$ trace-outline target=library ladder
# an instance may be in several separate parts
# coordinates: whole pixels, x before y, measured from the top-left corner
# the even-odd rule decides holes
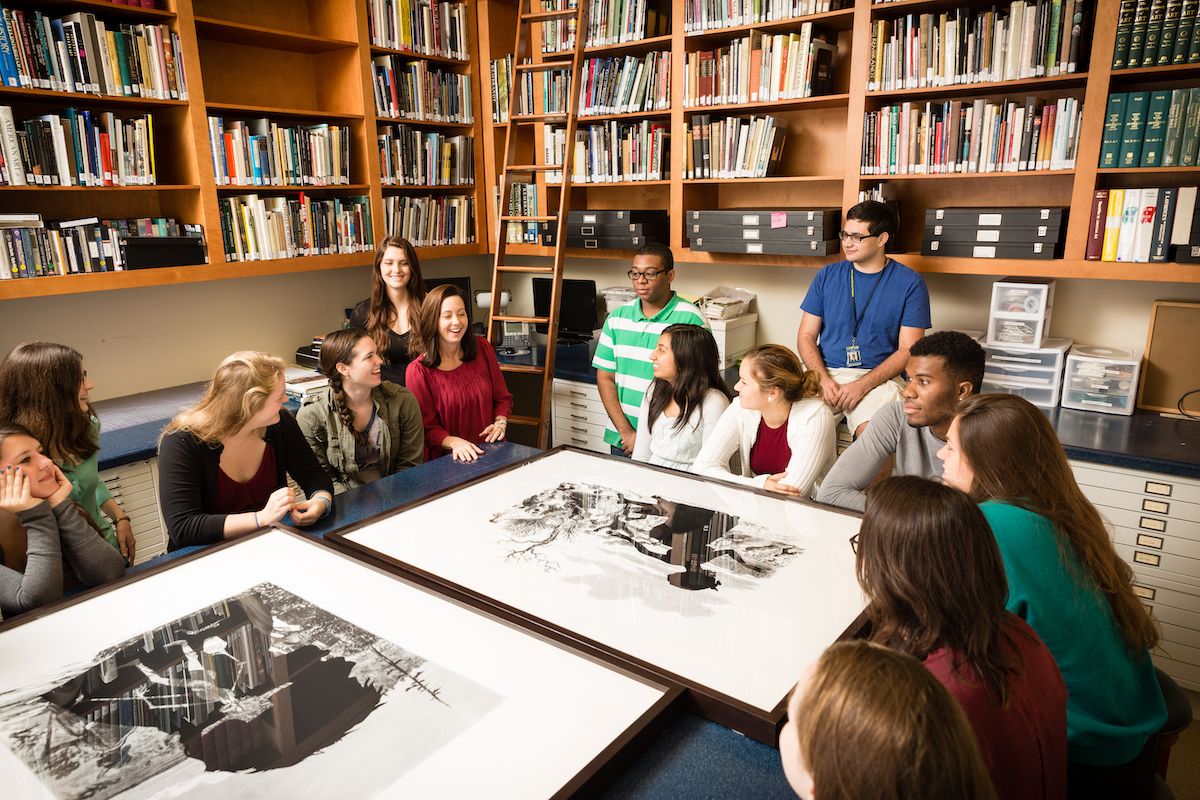
[[[510,416],[509,424],[536,428],[537,446],[548,447],[553,394],[553,379],[565,254],[566,226],[570,205],[575,139],[587,27],[589,0],[519,0],[504,156],[499,196],[500,208],[489,315],[489,336],[494,345],[502,342],[506,328],[524,325],[546,326],[545,354],[539,365],[538,348],[531,343],[530,363],[500,363],[502,372],[536,375],[539,383],[537,416]],[[501,298],[505,277],[547,277],[551,282],[549,307],[545,316],[520,316],[502,313]],[[540,233],[548,224],[554,224],[553,254],[550,266],[508,265],[508,225],[533,226]],[[511,202],[515,176],[541,177],[543,186],[548,173],[560,173],[558,211],[544,215],[514,214]],[[560,59],[527,63],[534,25],[575,21],[574,47],[554,53]],[[565,125],[565,149],[561,164],[545,164],[545,149],[535,137],[531,148],[518,148],[518,133],[522,130],[541,133],[545,124]],[[565,110],[546,110],[546,98],[553,96],[551,91],[536,92],[537,83],[544,84],[550,72],[565,73],[568,86]],[[533,87],[534,104],[518,115],[518,96],[523,95],[528,81]],[[522,164],[518,152],[532,152],[532,157]],[[534,4],[557,7],[540,11],[533,10]],[[538,94],[543,98],[541,111],[535,106]]]

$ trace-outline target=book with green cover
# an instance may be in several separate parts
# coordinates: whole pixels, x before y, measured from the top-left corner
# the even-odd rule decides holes
[[[1167,0],[1167,4],[1154,65],[1163,66],[1170,64],[1174,49],[1175,41],[1181,18],[1183,0]]]
[[[1152,0],[1144,41],[1144,46],[1140,66],[1147,67],[1155,65],[1159,43],[1166,12],[1167,0]]]
[[[1142,141],[1150,98],[1150,92],[1131,92],[1127,98],[1123,119],[1121,144],[1117,166],[1123,168],[1138,167],[1141,159]]]
[[[1170,167],[1179,165],[1180,149],[1190,93],[1188,89],[1176,89],[1172,92],[1163,151],[1162,166]]]
[[[1187,63],[1200,63],[1200,20],[1193,24],[1191,41],[1189,47]]]
[[[1137,0],[1121,0],[1121,9],[1117,14],[1117,40],[1113,47],[1112,69],[1125,69],[1125,60],[1129,55],[1129,36],[1133,31],[1133,12],[1137,10]]]
[[[1183,0],[1179,29],[1176,34],[1175,43],[1170,63],[1176,65],[1186,63],[1197,15],[1200,10],[1200,0]]]
[[[1130,36],[1129,51],[1125,61],[1126,68],[1140,67],[1144,48],[1144,43],[1149,17],[1150,8],[1153,0],[1137,0]]]
[[[1142,137],[1143,141],[1140,167],[1157,167],[1162,165],[1162,159],[1168,115],[1171,101],[1171,90],[1160,90],[1152,93],[1149,105]]]
[[[1200,145],[1200,87],[1190,88],[1187,112],[1184,121],[1184,128],[1180,147],[1179,166],[1196,166],[1197,150]]]
[[[1128,97],[1128,93],[1112,93],[1109,97],[1104,120],[1104,127],[1099,162],[1099,168],[1113,168],[1118,167],[1124,119],[1124,111]]]

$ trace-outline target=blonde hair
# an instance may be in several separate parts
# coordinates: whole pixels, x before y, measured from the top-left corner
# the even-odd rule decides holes
[[[799,753],[813,781],[815,795],[823,800],[900,800],[917,797],[929,800],[995,800],[995,791],[972,729],[958,703],[924,665],[912,657],[863,640],[835,644],[823,653],[801,699],[799,719],[794,721],[799,741]]]
[[[177,415],[163,430],[160,439],[175,431],[187,431],[206,443],[216,444],[240,431],[262,408],[271,394],[275,391],[277,381],[284,375],[285,362],[278,357],[258,351],[239,351],[228,356],[222,361],[203,396],[197,404]]]
[[[743,359],[749,366],[761,388],[765,391],[778,388],[788,402],[793,403],[803,399],[820,395],[820,381],[817,373],[805,370],[798,356],[789,349],[777,344],[766,344],[754,348],[747,352]]]

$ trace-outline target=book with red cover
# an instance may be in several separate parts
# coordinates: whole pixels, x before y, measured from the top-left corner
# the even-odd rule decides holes
[[[1109,198],[1109,190],[1096,190],[1093,197],[1085,257],[1086,260],[1100,260],[1103,248],[1104,234]]]

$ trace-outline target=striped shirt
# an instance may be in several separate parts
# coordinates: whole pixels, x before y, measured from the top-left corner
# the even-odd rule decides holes
[[[611,312],[603,326],[592,364],[595,369],[614,373],[620,403],[629,422],[635,431],[639,428],[640,414],[643,397],[653,380],[653,367],[649,359],[650,353],[656,348],[659,334],[671,324],[691,324],[709,328],[709,324],[696,306],[681,299],[677,293],[672,293],[670,300],[652,319],[642,314],[641,299],[635,299]],[[610,420],[605,432],[605,441],[613,446],[620,446],[620,437]]]

